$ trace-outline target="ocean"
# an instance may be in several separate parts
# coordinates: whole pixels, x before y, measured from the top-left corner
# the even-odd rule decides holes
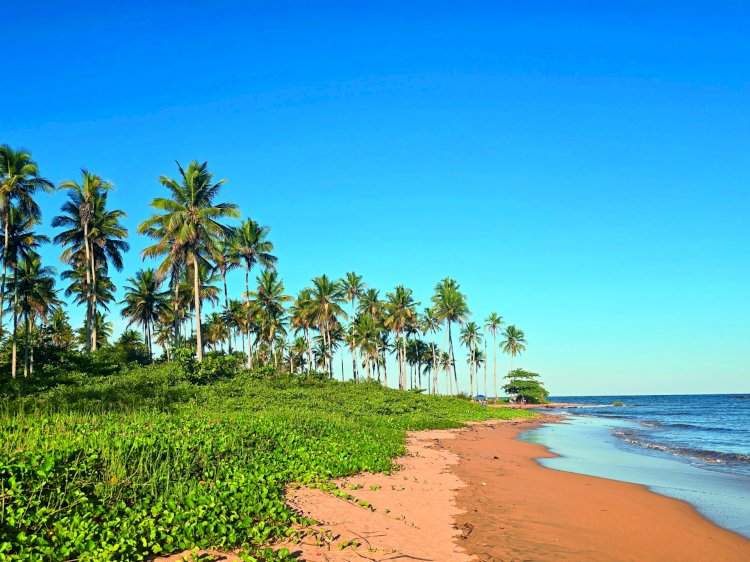
[[[670,395],[648,396],[551,396],[550,401],[583,404],[583,407],[548,411],[567,415],[566,422],[559,424],[548,424],[524,434],[523,439],[544,445],[561,457],[540,460],[545,467],[642,484],[657,492],[689,502],[703,515],[722,526],[750,538],[750,394],[736,395]],[[620,401],[624,406],[613,406]]]

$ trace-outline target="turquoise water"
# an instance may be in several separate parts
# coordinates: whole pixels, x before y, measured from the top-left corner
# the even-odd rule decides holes
[[[558,470],[641,484],[658,493],[685,501],[691,504],[704,516],[721,526],[750,538],[750,476],[741,472],[729,472],[695,464],[667,452],[636,447],[619,437],[623,432],[636,431],[643,427],[637,421],[576,415],[559,424],[548,424],[522,434],[521,438],[526,441],[543,445],[561,457],[538,460],[543,466]]]

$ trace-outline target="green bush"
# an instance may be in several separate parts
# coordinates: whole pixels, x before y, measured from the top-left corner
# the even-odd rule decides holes
[[[517,401],[523,399],[526,403],[539,404],[546,403],[549,394],[539,379],[539,374],[519,369],[515,369],[506,376],[509,382],[503,386],[503,390],[510,395],[515,395]]]

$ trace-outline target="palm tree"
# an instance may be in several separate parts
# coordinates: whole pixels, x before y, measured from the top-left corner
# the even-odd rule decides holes
[[[497,385],[497,333],[504,324],[504,318],[493,311],[485,320],[485,328],[489,334],[491,334],[493,338],[493,379],[495,403],[497,403],[498,390]],[[486,362],[485,364],[485,372],[486,370]],[[485,347],[486,345],[486,339],[485,341]]]
[[[4,266],[9,266],[13,273],[12,283],[13,301],[7,308],[13,315],[11,374],[14,379],[17,373],[17,340],[19,304],[19,292],[16,284],[19,279],[18,264],[23,263],[37,255],[35,251],[41,243],[50,242],[46,236],[35,234],[32,228],[39,220],[30,215],[26,209],[20,206],[12,205],[6,214],[7,226],[6,230],[7,236],[7,245],[3,247],[2,257]]]
[[[170,260],[161,268],[164,272],[181,266],[173,260],[184,258],[192,265],[193,277],[193,295],[196,329],[196,353],[198,362],[202,362],[203,356],[201,328],[200,265],[209,266],[208,259],[214,258],[218,252],[217,240],[231,236],[234,231],[219,220],[240,217],[237,205],[230,203],[214,203],[226,179],[214,183],[206,162],[192,161],[185,170],[178,162],[179,180],[162,176],[159,181],[169,192],[171,198],[155,198],[150,205],[158,211],[140,225],[138,231],[158,241],[143,251],[144,257],[166,255]]]
[[[349,326],[350,335],[353,327],[355,316],[355,303],[361,296],[367,285],[362,281],[362,277],[353,272],[348,272],[341,281],[346,297],[347,302],[350,302],[351,306],[350,327]],[[352,356],[353,378],[357,380],[357,355],[356,346],[351,345],[350,349]]]
[[[40,177],[37,163],[33,160],[29,151],[22,149],[16,150],[4,143],[0,148],[0,219],[4,232],[4,239],[3,252],[7,256],[9,248],[9,231],[11,227],[11,221],[10,214],[12,206],[16,204],[34,221],[41,220],[41,212],[33,197],[37,191],[52,192],[53,184],[48,180]],[[0,333],[3,328],[3,315],[7,264],[3,260],[2,277],[0,284]]]
[[[251,309],[249,299],[250,290],[249,283],[249,273],[256,264],[268,269],[274,269],[277,262],[277,257],[273,255],[274,244],[267,239],[271,229],[266,226],[261,226],[254,220],[247,217],[236,230],[233,237],[233,247],[236,257],[243,263],[245,271],[245,285],[247,325],[246,332],[248,353],[247,360],[247,367],[252,368],[250,317]]]
[[[106,321],[106,317],[101,312],[97,311],[93,323],[96,330],[91,332],[97,334],[96,346],[99,348],[107,345],[113,333],[113,323]],[[80,343],[85,346],[86,340],[85,327],[77,331],[78,338]]]
[[[335,328],[339,317],[348,317],[341,306],[346,297],[343,287],[339,282],[332,282],[325,274],[323,276],[312,279],[313,286],[310,295],[311,314],[318,326],[323,343],[325,354],[325,365],[331,377],[333,377],[333,367],[332,363],[333,347],[330,335],[330,331]]]
[[[513,371],[513,360],[515,356],[525,351],[527,342],[523,331],[519,329],[514,325],[508,325],[503,333],[504,339],[500,344],[500,346],[504,353],[510,354],[511,358],[511,366],[510,371]]]
[[[312,371],[314,367],[311,334],[311,330],[315,328],[314,307],[312,301],[312,289],[306,288],[300,291],[297,296],[289,311],[291,324],[295,332],[304,331],[305,337],[307,344],[307,353],[308,357],[307,364],[308,371]]]
[[[247,295],[252,306],[260,312],[261,337],[267,344],[273,357],[275,368],[277,364],[275,352],[275,345],[276,334],[282,330],[285,322],[285,314],[284,303],[293,300],[290,296],[284,294],[284,284],[275,270],[265,269],[257,278],[257,289]]]
[[[440,325],[440,320],[437,318],[434,307],[427,307],[423,317],[423,327],[426,334],[428,332],[432,334],[431,345],[431,352],[432,366],[431,371],[433,379],[432,390],[433,394],[437,394],[439,385],[438,382],[438,354],[436,350],[435,335],[439,329]]]
[[[133,324],[140,325],[143,329],[146,347],[149,359],[153,361],[152,334],[153,330],[164,310],[168,292],[160,290],[160,283],[153,269],[139,269],[135,276],[127,279],[127,284],[124,289],[124,298],[121,304],[125,305],[121,312],[122,316],[129,319],[128,328]]]
[[[13,284],[18,304],[18,311],[24,320],[24,377],[28,376],[30,365],[30,349],[29,338],[31,330],[31,320],[33,316],[46,317],[62,302],[57,299],[55,288],[54,268],[41,265],[41,257],[31,250],[20,262],[15,269]],[[16,353],[15,334],[13,352]]]
[[[387,293],[386,315],[384,323],[385,327],[391,330],[399,339],[397,348],[399,371],[399,388],[405,390],[407,386],[406,369],[406,356],[405,330],[413,321],[416,315],[415,306],[420,303],[415,302],[412,296],[412,291],[399,284],[392,293]]]
[[[113,185],[100,177],[82,169],[82,179],[80,183],[70,180],[61,183],[58,189],[68,189],[69,200],[61,207],[62,214],[53,218],[52,227],[62,227],[66,229],[55,237],[55,243],[67,246],[61,257],[62,261],[83,269],[85,273],[85,286],[87,294],[85,328],[90,340],[84,347],[86,351],[95,350],[97,343],[95,318],[98,301],[97,282],[101,270],[106,274],[110,261],[118,271],[123,270],[122,253],[129,249],[129,245],[123,239],[127,237],[127,231],[119,222],[127,215],[121,210],[107,210],[108,191],[113,190]]]
[[[477,347],[477,344],[481,342],[481,334],[478,325],[472,321],[465,324],[461,330],[460,335],[460,341],[469,351],[470,388],[470,395],[475,397],[475,388],[474,384],[475,380],[475,367],[476,363],[475,358],[475,351]]]
[[[59,349],[64,349],[72,345],[74,337],[71,325],[70,325],[68,316],[62,308],[59,307],[54,310],[47,328],[50,331],[52,344]]]
[[[446,323],[446,336],[444,336],[444,341],[443,348],[445,348],[445,338],[447,337],[449,343],[449,347],[453,370],[454,379],[456,384],[456,392],[459,393],[459,391],[451,329],[452,323],[457,323],[461,326],[468,319],[470,312],[466,303],[466,297],[460,290],[459,284],[451,278],[446,277],[436,285],[434,294],[432,300],[435,310],[435,314],[439,321]]]
[[[224,304],[224,312],[229,313],[229,298],[227,284],[227,276],[228,272],[240,266],[239,259],[234,247],[234,232],[230,237],[219,240],[219,251],[215,258],[216,263],[215,268],[220,274],[223,282]],[[224,319],[227,327],[227,331],[231,332],[231,326],[229,316],[225,314]],[[229,337],[228,345],[230,355],[232,352],[232,338]]]

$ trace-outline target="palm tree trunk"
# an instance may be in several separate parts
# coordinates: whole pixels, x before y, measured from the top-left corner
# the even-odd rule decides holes
[[[180,344],[180,320],[178,307],[179,291],[179,279],[177,275],[173,273],[174,292],[173,311],[174,316],[173,320],[174,328],[174,344],[175,348],[179,348]]]
[[[495,398],[494,403],[497,404],[498,391],[497,386],[497,353],[496,332],[497,331],[493,330],[493,366],[494,396]]]
[[[437,361],[436,350],[434,338],[434,333],[433,336],[432,342],[433,366],[432,374],[433,380],[433,386],[432,393],[437,394],[439,389],[438,388],[438,380]]]
[[[12,378],[16,379],[17,369],[17,305],[18,301],[17,288],[17,276],[18,272],[16,267],[15,269],[14,274],[14,281],[13,285],[14,297],[13,309],[12,313],[13,317],[12,350],[12,355],[11,368]]]
[[[485,402],[487,399],[488,394],[487,379],[487,339],[485,333],[484,344],[484,388]]]
[[[92,321],[91,298],[91,291],[92,287],[91,283],[90,254],[88,231],[88,222],[84,221],[84,237],[85,259],[86,282],[87,294],[87,305],[85,321],[85,338],[84,349],[86,353],[90,353],[91,349],[91,325]]]
[[[446,326],[444,332],[444,338],[442,347],[443,351],[440,353],[448,353],[447,343],[449,328],[449,324],[446,319]],[[453,393],[453,387],[448,371],[446,371],[447,375],[447,380],[446,389],[451,396]],[[441,369],[443,369],[442,362],[442,355],[440,358]]]
[[[198,362],[202,362],[203,358],[202,337],[201,329],[200,294],[200,287],[199,266],[197,261],[197,257],[194,253],[193,257],[194,271],[194,301],[195,315],[196,337],[196,354]]]
[[[7,267],[9,243],[9,214],[8,212],[9,202],[6,197],[4,208],[7,210],[3,219],[4,225],[4,250],[3,255],[2,278],[0,285],[0,333],[2,335],[4,319],[4,302]]]
[[[92,326],[91,330],[92,346],[92,350],[97,351],[97,303],[96,280],[95,258],[92,245],[91,252],[91,294]]]
[[[24,378],[28,377],[29,363],[29,330],[30,332],[29,316],[28,312],[24,312],[24,326],[25,330],[24,339]]]
[[[249,289],[249,267],[246,262],[245,266],[246,290],[245,294],[246,300],[246,332],[248,353],[247,354],[247,368],[252,370],[252,352],[251,333]]]
[[[451,357],[451,361],[455,383],[456,389],[456,394],[460,394],[459,383],[458,383],[454,350],[452,339],[451,323],[449,319],[448,324],[448,334],[450,351]]]
[[[305,325],[305,332],[307,341],[308,355],[308,372],[313,372],[313,356],[311,344],[311,339],[309,327]]]
[[[356,381],[358,377],[357,354],[357,350],[356,345],[352,344],[351,351],[352,355],[353,369],[353,377]],[[354,319],[355,315],[354,300],[353,298],[351,302],[351,307],[352,313],[350,323],[350,329],[353,334],[354,327]]]
[[[229,309],[228,293],[226,275],[226,271],[222,270],[223,283],[224,287],[225,307],[226,317],[226,326],[229,334],[228,338],[228,342],[229,350],[228,352],[231,356],[232,352],[232,345],[231,332],[232,334],[231,325],[231,321],[230,317],[228,313]]]

